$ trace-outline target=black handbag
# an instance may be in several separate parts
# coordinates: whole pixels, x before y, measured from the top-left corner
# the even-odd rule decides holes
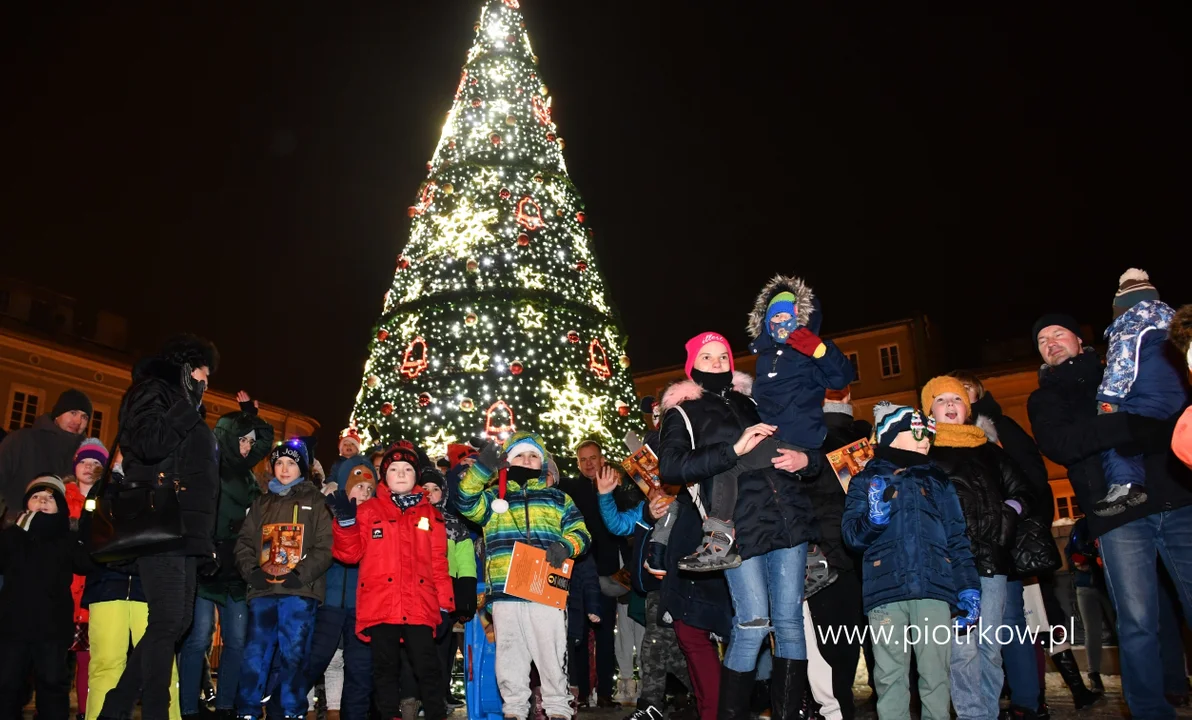
[[[84,515],[89,525],[85,533],[91,558],[97,563],[120,563],[180,547],[183,542],[183,524],[178,495],[178,480],[163,472],[147,481],[131,482],[120,473],[114,472],[113,465],[119,445],[120,432],[109,456],[109,462],[101,479],[89,494]]]
[[[1062,566],[1062,562],[1057,545],[1051,534],[1049,524],[1035,517],[1026,517],[1019,520],[1011,553],[1015,573],[1020,576],[1027,577],[1054,572]]]

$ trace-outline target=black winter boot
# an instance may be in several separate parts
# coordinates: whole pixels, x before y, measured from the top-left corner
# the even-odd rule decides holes
[[[803,699],[808,686],[807,672],[808,660],[796,660],[774,657],[771,681],[772,693],[771,711],[773,720],[798,720],[801,713]]]
[[[1100,694],[1104,694],[1104,686],[1099,672],[1089,672],[1088,675],[1089,683],[1092,691]]]
[[[1072,694],[1073,698],[1074,708],[1078,710],[1104,704],[1106,701],[1104,696],[1093,692],[1086,688],[1081,677],[1080,671],[1072,651],[1067,650],[1050,656],[1053,662]]]
[[[717,715],[718,720],[750,720],[751,716],[750,707],[750,699],[756,675],[756,670],[742,673],[721,667],[720,688]]]

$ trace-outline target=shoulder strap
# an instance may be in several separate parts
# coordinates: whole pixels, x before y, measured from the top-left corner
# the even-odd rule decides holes
[[[693,483],[686,486],[686,490],[691,496],[696,508],[700,514],[701,520],[707,520],[707,515],[700,496],[699,487],[699,483]],[[678,411],[684,422],[689,435],[691,449],[695,450],[695,443],[693,429],[689,417],[679,404],[673,407]]]

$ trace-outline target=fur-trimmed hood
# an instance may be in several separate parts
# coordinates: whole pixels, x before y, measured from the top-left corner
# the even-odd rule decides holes
[[[978,414],[975,419],[974,424],[982,430],[983,430],[989,442],[996,444],[999,443],[998,433],[993,419],[989,416],[982,414]]]
[[[662,413],[687,401],[697,399],[706,391],[702,387],[692,380],[684,380],[671,384],[663,394],[660,404],[660,409]],[[751,396],[753,381],[752,376],[736,370],[733,374],[732,389],[747,396]]]
[[[790,292],[795,296],[796,320],[797,327],[806,327],[814,333],[818,334],[821,320],[818,300],[809,286],[800,278],[792,276],[775,275],[763,287],[757,296],[753,307],[749,314],[747,330],[752,339],[768,334],[766,326],[766,311],[772,298],[780,292]]]

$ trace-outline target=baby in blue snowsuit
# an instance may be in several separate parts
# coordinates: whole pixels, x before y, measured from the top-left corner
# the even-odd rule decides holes
[[[1172,308],[1159,300],[1159,295],[1145,271],[1131,268],[1121,276],[1113,305],[1115,319],[1105,332],[1108,343],[1106,367],[1098,393],[1099,413],[1125,412],[1157,419],[1166,419],[1181,411],[1187,403],[1188,396],[1183,373],[1168,357],[1167,338],[1174,312]],[[1113,449],[1102,452],[1103,467],[1108,486],[1106,495],[1095,504],[1093,511],[1097,516],[1113,516],[1147,500],[1143,455],[1124,456]]]

